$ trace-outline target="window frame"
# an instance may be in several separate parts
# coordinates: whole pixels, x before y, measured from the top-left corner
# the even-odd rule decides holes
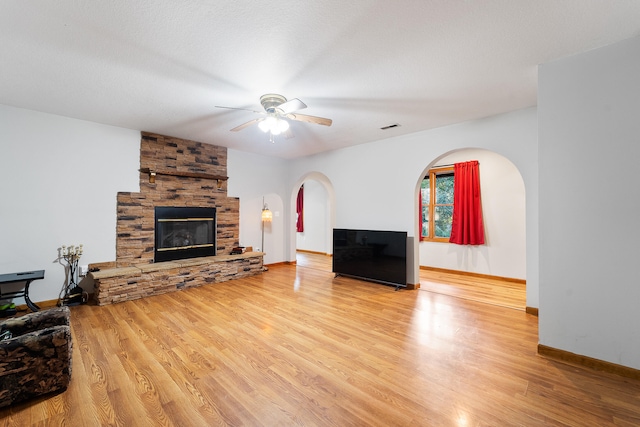
[[[455,181],[454,168],[452,164],[451,166],[435,167],[429,170],[422,180],[429,179],[429,206],[428,210],[429,214],[429,219],[428,236],[423,236],[422,232],[423,228],[423,218],[422,213],[423,209],[422,186],[420,187],[419,200],[420,241],[436,242],[443,243],[449,243],[450,237],[435,237],[435,221],[431,220],[434,216],[436,206],[451,206],[453,209],[453,201],[449,204],[436,204],[436,181],[437,175],[453,175]]]

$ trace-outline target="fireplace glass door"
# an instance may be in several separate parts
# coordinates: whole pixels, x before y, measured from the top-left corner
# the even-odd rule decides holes
[[[155,262],[215,255],[215,208],[169,207],[155,207]]]

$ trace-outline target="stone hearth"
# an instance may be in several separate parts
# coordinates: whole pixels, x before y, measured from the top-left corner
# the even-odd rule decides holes
[[[157,263],[117,268],[107,268],[90,273],[95,283],[95,299],[98,305],[103,305],[132,300],[184,289],[236,279],[260,274],[263,270],[263,253],[251,252],[238,255],[223,255]]]

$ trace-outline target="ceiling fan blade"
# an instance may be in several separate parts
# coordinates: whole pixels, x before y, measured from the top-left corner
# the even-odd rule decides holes
[[[264,112],[254,110],[245,108],[230,107],[220,106],[215,106],[215,108],[229,109],[236,110],[248,111],[259,114],[264,114]]]
[[[263,120],[265,119],[261,117],[262,118],[257,118],[249,121],[238,126],[230,130],[236,132],[245,129],[245,128],[250,126]]]
[[[308,107],[303,102],[296,98],[295,98],[281,104],[276,107],[276,109],[281,111],[281,114],[288,114]]]
[[[310,123],[318,124],[327,126],[331,126],[333,120],[326,118],[318,117],[314,116],[299,114],[290,113],[285,116],[292,120],[300,121]]]

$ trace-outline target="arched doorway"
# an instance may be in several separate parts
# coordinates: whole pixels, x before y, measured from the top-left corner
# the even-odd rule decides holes
[[[519,283],[523,286],[523,294],[526,281],[526,204],[524,181],[517,167],[508,158],[489,150],[474,148],[467,148],[444,153],[426,166],[416,185],[416,202],[420,191],[420,183],[431,168],[474,159],[480,161],[480,177],[486,244],[479,246],[464,246],[416,239],[415,248],[418,254],[418,276],[426,269],[456,272],[478,277],[504,279],[508,282]],[[416,214],[416,236],[421,236],[421,221]],[[523,301],[521,309],[525,308],[527,302]]]
[[[300,178],[293,187],[290,200],[290,215],[292,227],[291,231],[289,260],[295,260],[298,247],[308,252],[329,255],[333,252],[332,231],[335,225],[335,194],[332,183],[324,174],[317,172],[311,172]],[[305,205],[304,210],[305,232],[297,233],[295,228],[296,208],[296,201],[299,188],[305,184]]]

